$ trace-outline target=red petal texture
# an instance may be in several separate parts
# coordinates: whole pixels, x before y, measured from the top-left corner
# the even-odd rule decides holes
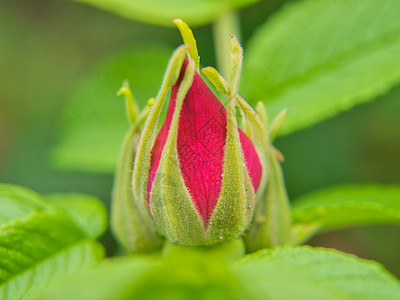
[[[181,172],[186,186],[205,226],[206,226],[218,201],[221,190],[224,153],[224,149],[226,138],[227,116],[226,110],[198,73],[196,72],[191,86],[183,102],[178,127],[177,148]],[[166,118],[157,136],[152,150],[147,199],[149,204],[151,191],[164,146],[166,142],[174,111],[177,95],[188,61],[186,59],[179,78],[172,88],[171,95]],[[258,190],[262,174],[262,167],[254,146],[248,137],[239,129],[240,139],[247,167],[254,189]]]

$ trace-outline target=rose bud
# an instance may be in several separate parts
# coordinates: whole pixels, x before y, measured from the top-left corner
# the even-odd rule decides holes
[[[197,71],[195,60],[185,58],[188,47],[182,46],[175,53],[170,62],[163,85],[150,112],[142,133],[135,162],[133,177],[134,194],[138,204],[155,224],[155,228],[171,242],[186,245],[203,245],[212,244],[240,237],[248,227],[251,222],[254,212],[256,193],[259,188],[263,170],[258,154],[252,142],[237,125],[235,95],[229,98],[226,109],[203,80]],[[167,114],[160,130],[154,140],[161,108],[170,86],[171,91]]]

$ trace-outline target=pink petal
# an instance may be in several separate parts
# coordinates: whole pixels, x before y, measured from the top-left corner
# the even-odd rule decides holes
[[[221,189],[222,181],[223,159],[226,136],[226,127],[227,123],[226,110],[219,100],[208,87],[199,74],[196,72],[191,86],[183,102],[178,128],[177,147],[181,171],[186,186],[192,198],[193,202],[206,226],[218,201]],[[161,157],[162,151],[168,136],[174,110],[178,89],[188,62],[187,59],[182,68],[180,78],[172,89],[166,118],[157,137],[152,151],[151,164],[148,187],[148,202],[149,204],[151,190]],[[239,129],[240,139],[247,167],[254,189],[258,190],[262,174],[262,167],[254,146],[248,137]]]

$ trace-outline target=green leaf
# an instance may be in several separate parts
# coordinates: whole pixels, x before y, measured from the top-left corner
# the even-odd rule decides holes
[[[6,300],[29,299],[30,295],[42,289],[55,278],[59,278],[71,274],[75,274],[82,268],[95,264],[103,257],[103,249],[101,245],[89,237],[99,235],[105,228],[105,209],[98,200],[87,196],[78,195],[64,196],[53,196],[54,202],[47,201],[39,195],[27,189],[13,185],[5,184],[0,184],[0,300]],[[79,205],[78,201],[82,201]]]
[[[55,194],[46,196],[53,205],[57,206],[57,208],[69,215],[82,231],[86,233],[88,237],[97,238],[106,230],[107,224],[107,212],[105,206],[96,198],[92,196],[80,194]]]
[[[250,5],[260,0],[217,0],[213,1],[205,0],[149,0],[145,1],[137,0],[75,0],[77,1],[93,5],[115,13],[131,19],[148,23],[165,26],[172,26],[171,18],[181,18],[191,26],[204,25],[210,23],[216,19],[228,9],[232,8],[236,9]]]
[[[78,170],[108,173],[113,172],[116,165],[119,150],[125,134],[129,127],[126,117],[124,99],[116,96],[117,90],[121,87],[123,80],[127,79],[140,107],[144,107],[148,99],[156,95],[160,87],[165,68],[172,51],[167,47],[158,45],[125,50],[114,54],[92,71],[73,91],[61,125],[60,140],[54,148],[52,153],[54,165],[61,169]]]
[[[96,242],[88,238],[68,217],[63,214],[39,212],[30,216],[5,223],[0,228],[0,300],[9,300],[26,299],[47,285],[49,281],[57,277],[75,273],[85,266],[92,265],[103,257],[102,247]]]
[[[357,300],[382,299],[393,300],[400,299],[400,283],[380,265],[374,262],[361,260],[354,256],[341,253],[335,250],[315,249],[310,247],[278,248],[271,250],[264,250],[248,256],[238,263],[226,262],[223,256],[210,252],[205,248],[183,248],[179,251],[157,258],[138,256],[131,258],[114,259],[103,263],[96,269],[83,272],[76,277],[65,279],[56,283],[38,295],[37,300],[55,299],[59,300],[70,299],[78,300],[139,299],[256,299],[269,300],[280,299]]]
[[[88,195],[78,194],[54,194],[47,197],[50,201],[46,201],[42,196],[28,189],[16,185],[8,184],[0,184],[0,225],[7,222],[20,218],[32,215],[41,212],[64,212],[69,216],[82,231],[86,233],[88,237],[96,238],[103,233],[107,226],[107,213],[105,208],[101,201],[94,197]]]
[[[137,256],[132,258],[114,259],[104,263],[94,270],[84,272],[77,277],[61,281],[47,289],[35,299],[42,300],[54,299],[61,300],[102,300],[117,299],[121,300],[136,299],[156,300],[165,299],[218,300],[248,299],[239,288],[239,282],[234,278],[221,258],[217,256],[203,255],[196,253],[188,254],[179,253],[180,255],[165,257],[157,259]]]
[[[200,300],[204,299],[211,300],[230,300],[249,299],[248,294],[241,291],[239,281],[234,277],[221,257],[209,255],[198,255],[193,253],[193,255],[187,255],[178,258],[174,257],[166,257],[161,265],[147,273],[142,282],[134,289],[130,299],[169,299],[173,300],[177,299]]]
[[[294,248],[276,248],[272,250],[264,250],[248,256],[236,265],[234,269],[245,290],[252,294],[253,299],[272,300],[276,299],[319,300],[343,300],[348,299],[371,300],[380,299],[391,300],[400,299],[400,283],[378,263],[359,259],[354,256],[327,249],[306,247],[296,247]]]
[[[152,260],[135,258],[134,259],[126,258],[116,258],[102,263],[95,269],[89,269],[76,276],[66,278],[51,285],[38,295],[34,300],[68,300],[72,299],[77,300],[90,300],[131,299],[128,294],[132,286],[135,282],[139,281],[142,276],[152,268],[155,264]]]
[[[242,81],[242,88],[247,100],[254,104],[258,101],[264,101],[270,115],[274,116],[287,107],[290,111],[279,134],[286,134],[309,126],[350,108],[357,104],[371,100],[384,93],[400,81],[400,1],[382,0],[341,0],[331,1],[307,0],[289,3],[277,14],[263,25],[250,40],[246,52]]]
[[[301,236],[294,236],[294,243],[299,243],[304,241],[318,230],[323,229],[335,229],[348,226],[372,224],[400,224],[400,186],[388,185],[366,185],[340,186],[324,189],[306,194],[293,202],[292,218],[295,225],[295,230],[302,229]]]
[[[0,184],[0,225],[11,220],[31,214],[36,212],[50,210],[52,209],[49,206],[41,197],[41,196],[32,191],[25,188],[14,185],[8,184]]]

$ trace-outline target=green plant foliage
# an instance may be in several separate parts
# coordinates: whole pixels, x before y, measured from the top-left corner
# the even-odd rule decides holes
[[[391,300],[400,299],[400,283],[378,263],[359,259],[353,255],[344,254],[334,250],[318,249],[303,246],[291,248],[276,248],[272,250],[263,250],[244,258],[234,269],[242,284],[254,299],[271,300],[279,299],[316,300],[340,300],[349,299],[370,300],[380,299]]]
[[[25,188],[13,185],[7,184],[0,184],[0,226],[4,223],[33,213],[42,211],[51,210],[51,209],[41,197],[41,196],[32,191]]]
[[[224,261],[217,257],[192,252],[183,255],[153,259],[148,257],[118,258],[104,263],[94,270],[83,272],[77,277],[61,281],[45,290],[36,298],[42,300],[53,299],[62,300],[73,299],[77,300],[144,299],[152,300],[165,299],[195,299],[225,300],[232,299],[247,299],[238,288],[239,284],[235,278],[230,274]]]
[[[48,300],[52,299],[65,300],[73,299],[78,300],[105,300],[116,299],[120,300],[132,298],[127,298],[132,285],[137,281],[150,269],[156,265],[154,261],[146,259],[132,259],[125,257],[123,258],[117,258],[101,263],[97,268],[85,271],[76,276],[67,278],[50,286],[36,297],[35,300]]]
[[[103,257],[102,247],[96,242],[88,238],[69,218],[62,214],[37,213],[32,216],[13,221],[2,225],[0,229],[0,244],[2,249],[0,257],[0,299],[4,300],[27,299],[24,298],[44,287],[54,277],[76,272],[87,265],[92,265]]]
[[[81,194],[57,194],[49,195],[45,198],[31,190],[16,185],[8,184],[0,184],[0,225],[24,217],[28,217],[40,212],[49,213],[62,212],[69,216],[75,223],[88,237],[97,238],[107,229],[107,214],[106,209],[100,200],[92,196]]]
[[[227,260],[221,255],[199,248],[189,248],[157,258],[138,256],[131,258],[118,258],[101,264],[98,268],[84,272],[76,277],[72,277],[57,282],[38,295],[36,300],[59,299],[92,300],[127,299],[253,299],[272,300],[276,299],[339,300],[400,299],[400,283],[378,263],[362,260],[354,256],[341,253],[335,250],[315,249],[307,247],[266,249],[248,256],[238,262]]]
[[[128,79],[133,92],[139,106],[144,107],[148,99],[156,95],[161,83],[164,70],[172,51],[167,47],[158,45],[125,50],[117,53],[110,57],[89,74],[71,93],[69,103],[62,123],[59,141],[53,150],[53,161],[56,166],[62,169],[78,170],[111,173],[115,168],[121,144],[129,125],[126,118],[124,98],[115,96],[124,79]]]
[[[1,212],[0,235],[0,300],[9,300],[28,299],[31,295],[45,287],[52,280],[70,274],[74,274],[84,267],[92,265],[99,261],[103,256],[103,250],[102,246],[85,233],[95,234],[94,225],[83,224],[78,216],[88,215],[97,225],[96,233],[100,234],[105,229],[105,221],[100,226],[98,220],[104,211],[94,199],[89,200],[84,199],[85,204],[79,206],[82,212],[71,213],[72,208],[67,209],[69,213],[65,213],[33,192],[16,186],[1,184],[0,189],[0,204]],[[71,201],[73,207],[77,207],[75,199]],[[87,213],[83,212],[83,207]]]
[[[249,41],[246,51],[241,87],[248,101],[254,104],[258,101],[264,101],[270,115],[274,116],[287,107],[290,111],[279,134],[286,134],[311,125],[360,103],[370,100],[386,92],[400,80],[400,2],[387,0],[339,0],[333,1],[305,0],[288,4],[262,26]]]
[[[190,26],[204,25],[210,23],[216,19],[228,9],[245,7],[259,1],[260,0],[217,0],[213,1],[205,0],[149,0],[145,1],[137,0],[75,0],[77,1],[90,4],[110,11],[131,19],[153,24],[165,26],[172,26],[171,19],[176,18],[184,19]]]
[[[302,233],[294,237],[294,243],[302,242],[316,231],[322,229],[335,229],[349,226],[375,224],[400,224],[400,186],[380,185],[356,185],[352,186],[340,186],[324,189],[307,194],[301,197],[293,202],[292,218],[296,229]]]
[[[240,290],[238,281],[229,270],[227,265],[224,260],[217,256],[212,255],[193,253],[186,253],[186,255],[179,257],[166,257],[162,264],[148,272],[138,284],[127,299],[169,299],[173,300],[178,299],[189,299],[200,300],[204,299],[217,300],[232,300],[247,299],[248,295]]]
[[[54,205],[72,218],[82,231],[84,231],[88,237],[97,238],[107,229],[107,212],[105,206],[96,198],[88,195],[78,194],[54,194],[45,197],[50,200],[52,205]]]

